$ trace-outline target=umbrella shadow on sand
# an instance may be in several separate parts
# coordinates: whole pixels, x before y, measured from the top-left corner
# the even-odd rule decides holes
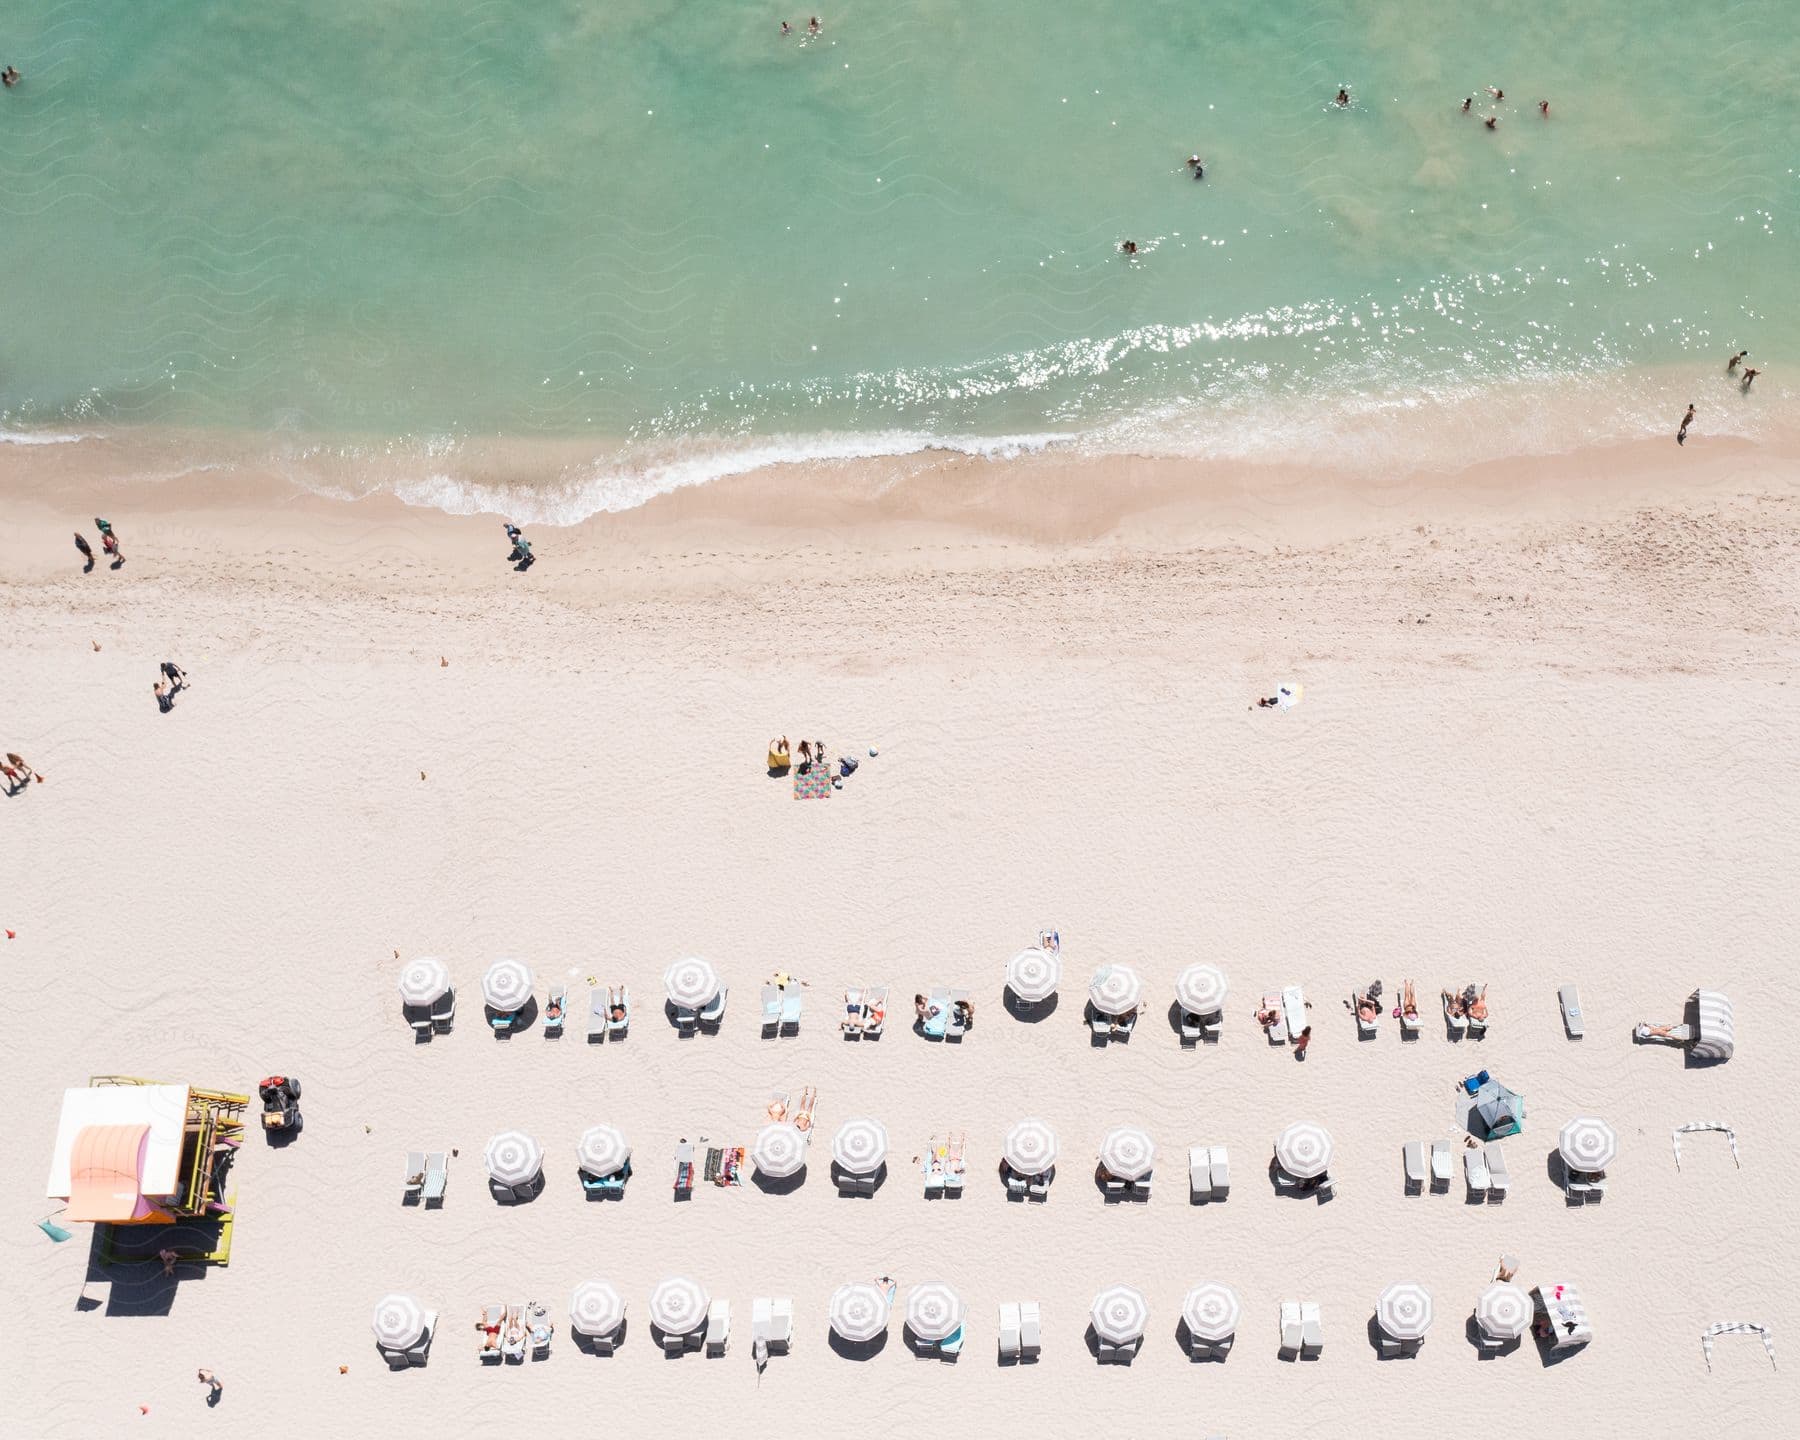
[[[861,1362],[871,1360],[882,1353],[888,1342],[888,1331],[884,1329],[871,1340],[858,1342],[847,1340],[835,1330],[828,1331],[828,1343],[833,1352],[843,1359]]]

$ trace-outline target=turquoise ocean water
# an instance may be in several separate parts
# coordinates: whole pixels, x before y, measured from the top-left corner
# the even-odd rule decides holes
[[[1609,434],[1665,424],[1667,396],[1632,377],[1713,369],[1741,345],[1769,367],[1776,397],[1800,319],[1800,7],[1787,0],[1729,0],[1705,9],[1599,0],[1577,6],[1432,0],[1158,0],[1083,6],[1016,0],[829,4],[819,38],[804,35],[807,12],[739,0],[162,0],[14,0],[0,19],[0,58],[25,74],[0,100],[0,265],[11,282],[0,337],[0,431],[37,439],[133,425],[266,438],[272,453],[329,450],[414,499],[463,507],[481,501],[458,458],[479,442],[491,482],[495,441],[555,441],[553,474],[526,458],[500,480],[540,492],[535,518],[570,518],[771,458],[906,451],[929,443],[1000,452],[1052,442],[1174,454],[1259,453],[1355,433],[1354,417],[1425,405],[1463,416],[1509,386],[1573,388]],[[1755,429],[1758,412],[1745,405],[1719,424]],[[1182,163],[1193,150],[1209,164],[1198,185]]]

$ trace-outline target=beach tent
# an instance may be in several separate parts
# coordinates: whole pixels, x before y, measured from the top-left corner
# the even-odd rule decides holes
[[[1689,1051],[1695,1059],[1722,1062],[1731,1059],[1735,1048],[1734,1015],[1731,1003],[1722,993],[1696,989],[1689,1002],[1696,1037]]]
[[[649,1304],[649,1315],[652,1326],[669,1336],[682,1336],[690,1334],[706,1323],[710,1299],[709,1295],[696,1281],[683,1277],[671,1277],[660,1282],[652,1292]]]
[[[1722,1122],[1691,1122],[1674,1128],[1672,1135],[1672,1142],[1675,1160],[1679,1171],[1681,1158],[1681,1136],[1686,1133],[1703,1132],[1722,1132],[1727,1136],[1735,1166],[1741,1168],[1735,1131],[1728,1125]]]
[[[1007,966],[1006,983],[1018,1000],[1027,1004],[1037,1004],[1046,1000],[1055,992],[1060,981],[1061,957],[1041,948],[1034,947],[1022,951],[1012,957]]]
[[[1521,1133],[1525,1110],[1523,1097],[1496,1081],[1490,1079],[1480,1085],[1472,1096],[1464,1089],[1459,1091],[1456,1108],[1458,1123],[1480,1140],[1501,1139]]]
[[[846,1120],[833,1139],[833,1158],[844,1173],[854,1176],[869,1176],[877,1173],[885,1161],[889,1144],[888,1133],[880,1122],[871,1118],[863,1117]]]
[[[1548,1337],[1555,1349],[1567,1349],[1591,1343],[1593,1335],[1584,1303],[1576,1286],[1564,1283],[1538,1285],[1531,1290],[1535,1312],[1544,1318]]]
[[[1775,1363],[1771,1333],[1767,1325],[1751,1322],[1721,1322],[1708,1327],[1702,1334],[1703,1351],[1708,1369],[1710,1372],[1714,1338],[1722,1334],[1753,1333],[1760,1335],[1765,1351],[1773,1367]]]
[[[866,1344],[884,1333],[888,1327],[891,1305],[887,1292],[876,1284],[864,1281],[844,1284],[834,1292],[829,1303],[828,1318],[831,1329],[844,1340],[856,1344]]]

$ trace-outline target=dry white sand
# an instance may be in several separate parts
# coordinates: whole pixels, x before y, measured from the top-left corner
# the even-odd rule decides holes
[[[1453,481],[1323,521],[1297,489],[1246,519],[1240,496],[1182,530],[1140,513],[1096,521],[1080,546],[890,521],[776,535],[669,506],[642,524],[541,537],[530,577],[499,567],[498,525],[369,507],[202,510],[170,495],[110,499],[131,560],[123,573],[72,574],[69,514],[20,510],[0,539],[8,667],[4,736],[49,778],[0,806],[3,948],[14,1011],[0,1065],[11,1114],[0,1257],[16,1322],[0,1399],[14,1435],[572,1433],[599,1423],[882,1435],[1006,1426],[1158,1434],[1302,1432],[1661,1435],[1778,1433],[1800,1397],[1753,1340],[1723,1341],[1708,1376],[1698,1334],[1715,1319],[1765,1320],[1790,1345],[1797,1264],[1786,1099],[1796,1075],[1783,994],[1800,907],[1795,898],[1800,552],[1791,470],[1730,456],[1656,499],[1595,483],[1587,510]],[[92,1266],[87,1226],[59,1247],[34,1230],[61,1091],[101,1072],[246,1088],[272,1069],[303,1078],[307,1130],[289,1149],[243,1149],[233,1263],[210,1274]],[[1485,1066],[1528,1099],[1504,1207],[1401,1194],[1401,1143],[1450,1133],[1455,1080]],[[880,1274],[953,1281],[970,1303],[967,1349],[955,1366],[911,1357],[897,1319],[885,1351],[859,1364],[830,1349],[823,1310],[835,1285]],[[769,1089],[819,1087],[817,1162],[794,1194],[710,1188],[672,1204],[670,1154],[679,1135],[748,1144]],[[1477,1359],[1464,1320],[1503,1250],[1523,1258],[1521,1279],[1581,1285],[1599,1340],[1567,1363]],[[640,1003],[628,1041],[488,1035],[476,982],[496,954],[528,958],[540,981],[628,980]],[[1357,1040],[1341,1001],[1357,983],[1487,984],[1495,1018],[1486,1042]],[[731,1354],[667,1362],[649,1343],[647,1293],[680,1272],[734,1303]],[[1697,983],[1736,998],[1740,1055],[1709,1071],[1628,1039],[1638,1018],[1673,1019]],[[1605,1204],[1571,1212],[1545,1173],[1558,1126],[1582,1111],[1610,1117],[1623,1144]],[[829,802],[798,804],[759,767],[765,739],[779,731],[880,752]],[[722,1035],[680,1042],[659,1012],[659,972],[682,953],[712,957],[734,989]],[[1276,1197],[1264,1171],[1275,1132],[1300,1117],[1332,1129],[1340,1195],[1326,1206]],[[1220,962],[1234,986],[1223,1043],[1183,1053],[1161,1018],[1175,973],[1194,958]],[[1079,1004],[1089,970],[1111,960],[1142,967],[1154,1004],[1129,1046],[1090,1047]],[[1000,1008],[1003,962],[1045,923],[1061,928],[1067,966],[1060,1009],[1028,1026]],[[1059,1130],[1064,1160],[1046,1206],[1008,1204],[993,1170],[1002,1130],[1032,1112]],[[1114,1119],[1146,1125],[1162,1150],[1149,1204],[1105,1206],[1089,1178],[1095,1143]],[[548,1362],[484,1369],[472,1324],[482,1303],[537,1298],[560,1327]],[[448,956],[462,996],[455,1032],[415,1046],[394,994],[395,954]],[[1192,1366],[1174,1339],[1181,1295],[1209,1277],[1238,1287],[1246,1318],[1228,1364]],[[840,1200],[829,1185],[829,1135],[856,1114],[882,1118],[894,1139],[890,1178],[873,1201]],[[1093,1293],[1120,1280],[1148,1294],[1153,1328],[1134,1366],[1098,1367],[1083,1342]],[[368,1312],[392,1288],[442,1312],[429,1367],[391,1375],[373,1352]],[[1431,1288],[1437,1322],[1418,1359],[1381,1363],[1367,1332],[1375,1295],[1396,1278]],[[479,1155],[491,1133],[519,1125],[547,1148],[547,1192],[514,1209],[488,1198]],[[630,1302],[630,1338],[610,1360],[579,1354],[567,1333],[568,1292],[586,1277],[611,1278]],[[572,1147],[594,1121],[625,1128],[638,1172],[622,1204],[584,1203]],[[934,982],[972,989],[979,1021],[960,1048],[925,1042],[904,1024],[905,1000]],[[1307,1063],[1265,1045],[1248,1011],[1285,982],[1305,985],[1317,1028]],[[881,1044],[842,1043],[831,1012],[848,979],[887,981],[900,1004]],[[948,1129],[966,1130],[971,1178],[961,1201],[927,1203],[909,1160]],[[759,1039],[754,993],[777,966],[813,982],[797,1039]],[[413,1147],[459,1147],[442,1211],[401,1207],[402,1157]],[[753,1296],[793,1296],[795,1344],[757,1379],[747,1334]],[[1016,1298],[1043,1306],[1042,1360],[996,1367],[995,1305]],[[1230,1145],[1236,1186],[1224,1205],[1187,1204],[1185,1146]],[[1323,1358],[1278,1360],[1275,1311],[1290,1296],[1323,1305]],[[1670,1157],[1671,1126],[1716,1117],[1737,1125],[1744,1168],[1711,1136]],[[183,663],[195,684],[166,717],[149,694],[159,659]],[[1581,984],[1590,1036],[1563,1039],[1555,986]],[[1307,685],[1291,715],[1248,708],[1283,678]],[[209,1413],[196,1366],[221,1375],[224,1404]]]

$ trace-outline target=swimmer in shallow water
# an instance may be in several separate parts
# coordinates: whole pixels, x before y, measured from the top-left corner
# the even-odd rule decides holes
[[[1541,117],[1548,118],[1550,107],[1548,100],[1539,100],[1538,105]]]
[[[1489,93],[1496,102],[1500,102],[1504,100],[1504,93],[1502,89],[1491,87],[1487,87]]]
[[[1472,105],[1473,98],[1472,94],[1462,102],[1461,109],[1461,113],[1466,114],[1470,113]]]
[[[1333,102],[1341,107],[1350,105],[1350,96],[1347,88],[1340,87]]]
[[[8,65],[0,74],[0,80],[7,88],[11,88],[17,84],[22,77],[15,67]]]
[[[1204,161],[1197,155],[1190,155],[1187,162],[1193,173],[1193,179],[1198,180],[1204,179]]]
[[[791,36],[792,32],[791,24],[784,20],[780,24],[780,34],[784,37]]]
[[[1123,242],[1121,247],[1122,253],[1128,257],[1135,257],[1138,253],[1138,247],[1135,241],[1131,240],[1127,240]]]
[[[1497,127],[1497,117],[1491,115],[1484,120],[1484,127],[1490,130],[1495,130]]]
[[[815,36],[820,34],[822,29],[821,23],[817,16],[812,16],[809,22],[809,33]]]

